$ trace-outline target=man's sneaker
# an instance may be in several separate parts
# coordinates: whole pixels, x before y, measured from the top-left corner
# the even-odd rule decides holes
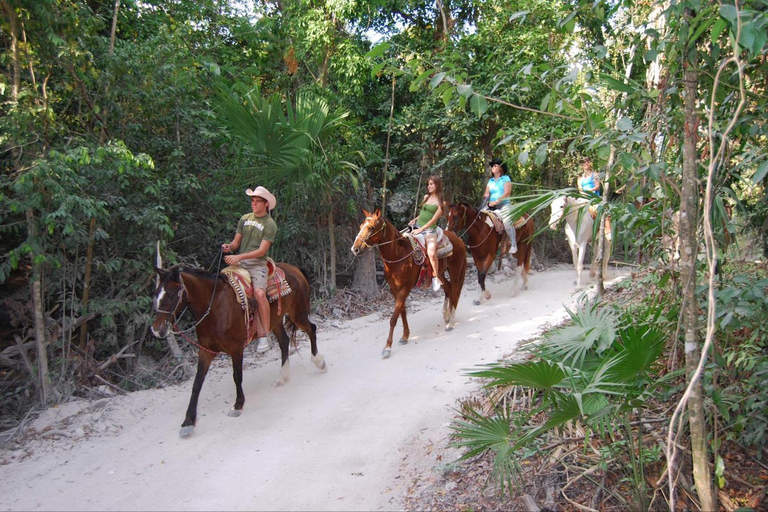
[[[434,292],[438,292],[441,288],[441,285],[439,280],[435,277],[432,281],[432,289]]]
[[[260,337],[257,344],[256,351],[259,353],[263,353],[269,350],[270,346],[269,338],[267,337]]]
[[[512,245],[510,249],[510,254],[515,254],[517,251],[517,247],[516,245]]]

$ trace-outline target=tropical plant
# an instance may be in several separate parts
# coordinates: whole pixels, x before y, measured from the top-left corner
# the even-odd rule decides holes
[[[218,102],[221,122],[253,160],[247,170],[255,172],[258,180],[271,188],[280,188],[281,200],[290,205],[296,198],[319,203],[325,208],[322,217],[328,231],[331,275],[328,284],[333,290],[336,286],[336,250],[334,216],[334,195],[345,181],[357,186],[358,166],[342,153],[344,131],[349,127],[348,113],[340,110],[331,111],[327,100],[309,92],[298,93],[294,105],[290,101],[284,102],[278,94],[265,98],[258,88],[241,95],[223,89],[219,91]],[[351,154],[347,157],[362,159],[362,155]],[[318,218],[318,229],[323,226]],[[246,182],[253,184],[253,177]]]
[[[529,408],[511,411],[500,404],[489,419],[474,408],[465,409],[463,418],[454,422],[452,429],[459,446],[469,448],[462,458],[470,458],[488,449],[495,454],[492,478],[511,492],[518,474],[520,461],[537,450],[549,434],[562,429],[567,425],[576,425],[608,444],[631,416],[638,416],[663,383],[659,379],[657,361],[665,347],[665,334],[656,324],[661,314],[661,307],[647,307],[642,319],[625,314],[619,316],[608,308],[587,302],[581,310],[569,312],[572,324],[551,331],[544,340],[528,349],[533,359],[516,363],[492,363],[479,370],[470,371],[468,375],[489,379],[484,388],[514,386],[531,392]],[[541,415],[543,420],[533,421]]]

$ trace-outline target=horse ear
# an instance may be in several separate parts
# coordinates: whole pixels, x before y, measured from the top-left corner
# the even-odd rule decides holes
[[[381,215],[381,211],[378,207],[373,214],[373,216],[378,217],[382,216]]]
[[[371,213],[369,212],[364,208],[362,208],[362,211],[365,217],[367,217],[371,216]]]

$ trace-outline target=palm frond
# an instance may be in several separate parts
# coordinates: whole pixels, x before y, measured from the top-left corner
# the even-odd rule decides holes
[[[565,377],[564,371],[557,365],[544,360],[528,361],[523,363],[505,364],[494,363],[485,365],[485,369],[468,372],[469,376],[487,378],[491,380],[485,387],[517,385],[548,391],[554,389]]]

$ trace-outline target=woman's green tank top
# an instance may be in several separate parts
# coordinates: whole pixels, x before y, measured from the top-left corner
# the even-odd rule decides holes
[[[431,220],[437,210],[438,205],[434,204],[425,204],[421,209],[417,220],[418,226],[422,227]]]

